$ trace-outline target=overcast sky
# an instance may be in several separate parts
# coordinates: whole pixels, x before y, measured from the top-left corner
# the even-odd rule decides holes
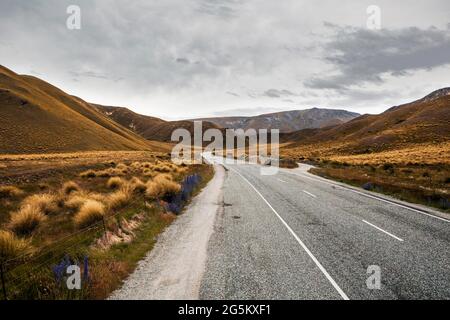
[[[18,73],[32,74],[90,102],[128,107],[137,112],[169,119],[224,115],[252,115],[281,110],[303,109],[312,107],[339,108],[364,113],[378,113],[392,106],[419,98],[438,88],[450,86],[450,0],[409,1],[322,0],[318,1],[288,0],[87,0],[83,1],[71,0],[0,0],[0,63]],[[73,3],[81,8],[81,30],[71,30],[66,27],[67,7]],[[368,5],[377,5],[381,10],[381,30],[367,28]]]

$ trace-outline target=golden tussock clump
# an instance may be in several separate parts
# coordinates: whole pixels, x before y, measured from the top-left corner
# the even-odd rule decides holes
[[[53,214],[58,212],[59,211],[58,204],[58,200],[56,196],[52,194],[46,193],[44,194],[36,194],[28,197],[24,199],[21,206],[24,207],[30,205],[34,207],[36,207],[42,212],[45,214]]]
[[[0,230],[0,262],[15,258],[20,255],[30,253],[32,249],[28,240],[18,238],[16,235],[11,232],[3,230]]]
[[[75,191],[80,191],[81,189],[78,184],[72,181],[67,181],[69,182],[65,182],[62,187],[62,192],[67,195]]]
[[[34,231],[46,218],[46,217],[37,205],[28,204],[23,206],[19,211],[12,214],[9,223],[9,228],[17,234],[22,235],[27,235]]]
[[[78,228],[82,228],[87,227],[97,222],[102,220],[105,213],[105,206],[101,202],[94,200],[88,199],[81,207],[77,214],[75,215],[74,220],[75,223]]]
[[[93,170],[89,170],[85,171],[81,173],[80,172],[80,177],[85,178],[92,178],[96,177],[96,172]]]
[[[129,184],[125,184],[118,190],[112,193],[106,197],[105,201],[110,209],[115,209],[121,207],[122,207],[128,204],[131,198],[133,190],[131,186]]]
[[[118,177],[113,177],[108,180],[107,185],[108,188],[115,189],[121,187],[125,184],[125,182],[122,178]]]
[[[146,185],[143,181],[136,177],[133,177],[129,182],[131,186],[134,191],[143,192],[145,191],[147,186]]]
[[[24,194],[24,192],[18,188],[14,186],[0,186],[0,198],[15,198],[19,197]]]
[[[69,209],[76,210],[77,210],[88,200],[93,200],[101,202],[105,202],[105,196],[101,194],[97,193],[77,193],[72,195],[64,202],[64,206]]]
[[[158,175],[151,181],[147,182],[146,197],[153,199],[166,196],[172,194],[174,194],[180,191],[181,187],[178,183],[172,181],[171,176],[167,175]]]

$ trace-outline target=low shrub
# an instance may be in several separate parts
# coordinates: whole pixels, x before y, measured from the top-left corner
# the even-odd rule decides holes
[[[121,207],[122,207],[128,204],[131,198],[133,190],[129,184],[126,184],[123,186],[118,190],[108,195],[105,201],[110,209],[115,209]]]
[[[43,194],[36,194],[25,198],[22,204],[22,207],[27,206],[29,205],[33,207],[37,207],[39,210],[45,214],[54,214],[58,212],[59,211],[58,202],[56,195],[55,195],[47,193]]]
[[[95,200],[88,199],[81,207],[77,214],[75,215],[74,220],[75,223],[78,228],[84,228],[89,226],[97,222],[102,220],[105,213],[105,209],[104,205],[100,202]]]
[[[21,239],[11,232],[3,230],[0,230],[0,262],[8,260],[13,259],[23,254],[30,253],[32,249],[28,240]]]
[[[96,172],[93,170],[89,170],[85,171],[81,173],[80,172],[80,177],[85,178],[92,178],[96,177]]]
[[[19,235],[27,235],[33,232],[46,218],[44,214],[37,205],[26,204],[28,205],[23,206],[19,211],[12,214],[9,223],[9,228],[15,233]]]
[[[64,183],[62,187],[62,190],[63,194],[69,195],[71,193],[75,191],[80,191],[81,189],[78,184],[72,181],[67,181],[69,182]]]
[[[24,194],[24,192],[18,188],[14,186],[0,186],[0,198],[15,198],[19,197]]]
[[[146,185],[143,181],[136,177],[133,177],[129,182],[133,190],[139,192],[145,192],[145,191],[147,187]]]
[[[116,189],[123,186],[125,182],[122,178],[118,177],[112,177],[108,180],[107,185],[107,187],[112,189]]]
[[[179,184],[175,182],[170,179],[168,179],[166,175],[159,175],[147,183],[146,196],[151,199],[161,198],[173,195],[180,191],[181,188]]]

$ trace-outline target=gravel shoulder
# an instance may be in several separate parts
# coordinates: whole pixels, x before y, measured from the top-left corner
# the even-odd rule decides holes
[[[215,174],[213,178],[198,196],[194,198],[183,214],[161,234],[153,250],[139,263],[137,268],[124,282],[121,288],[112,293],[109,299],[114,300],[140,300],[155,299],[159,300],[174,299],[198,299],[202,279],[207,258],[207,249],[209,240],[213,232],[215,220],[221,208],[222,192],[222,187],[225,175],[225,171],[222,166],[215,165]]]

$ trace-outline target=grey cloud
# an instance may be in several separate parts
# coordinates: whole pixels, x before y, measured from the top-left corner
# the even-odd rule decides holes
[[[234,7],[240,3],[240,1],[234,0],[204,0],[199,3],[198,10],[201,14],[202,13],[222,18],[229,18],[234,17],[237,13],[237,9]]]
[[[360,86],[366,83],[380,84],[384,82],[383,75],[388,74],[397,77],[407,75],[417,70],[429,70],[450,63],[450,29],[439,29],[432,27],[425,29],[414,27],[393,30],[389,29],[383,29],[376,31],[360,28],[344,27],[328,24],[329,28],[333,29],[335,36],[323,48],[325,53],[324,60],[335,69],[330,72],[332,76],[315,76],[303,82],[307,88],[342,90],[354,86]]]
[[[186,64],[190,64],[190,61],[188,59],[184,58],[177,58],[176,61],[177,63]]]
[[[280,90],[274,89],[269,89],[263,93],[263,96],[265,96],[273,98],[279,98],[283,96],[291,96],[295,95],[295,94],[288,90],[284,89]]]
[[[234,92],[227,91],[226,94],[231,95],[236,97],[240,97],[240,95]]]

